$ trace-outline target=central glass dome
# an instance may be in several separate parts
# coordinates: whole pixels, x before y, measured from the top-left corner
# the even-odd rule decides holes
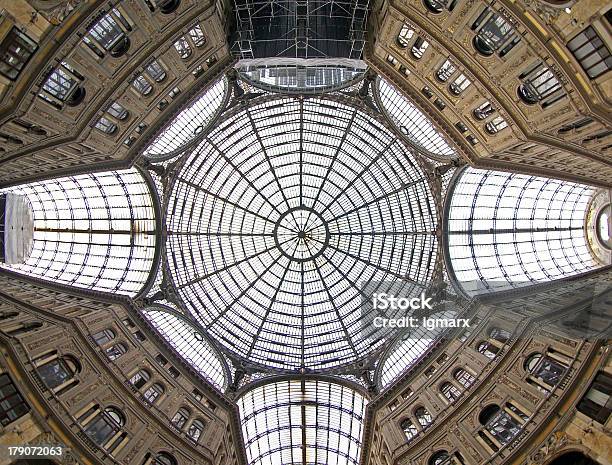
[[[205,332],[239,360],[281,370],[323,370],[354,363],[382,350],[393,337],[392,329],[375,327],[370,295],[378,289],[393,289],[399,293],[421,293],[433,274],[438,244],[435,236],[438,222],[433,198],[426,179],[409,149],[376,119],[354,107],[324,98],[267,97],[226,115],[181,162],[167,203],[167,258],[174,287],[186,307]],[[388,311],[386,317],[401,316]]]

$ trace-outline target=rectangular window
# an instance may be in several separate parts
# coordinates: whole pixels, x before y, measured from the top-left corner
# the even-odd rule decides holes
[[[50,103],[56,106],[61,106],[61,103],[68,101],[78,87],[83,78],[71,67],[63,61],[57,68],[53,70],[42,86],[39,96]]]
[[[200,26],[201,25],[197,25],[189,31],[189,34],[193,42],[196,47],[202,47],[206,42],[204,34]]]
[[[90,28],[87,34],[83,37],[83,41],[99,56],[103,56],[105,52],[109,52],[114,56],[120,56],[127,51],[128,42],[126,34],[131,28],[129,24],[118,10],[114,9],[109,13],[104,15]]]
[[[577,405],[577,409],[594,420],[601,424],[605,424],[612,412],[612,375],[602,371],[597,374],[586,394]]]
[[[464,74],[460,74],[449,86],[450,90],[454,95],[458,95],[462,93],[472,83]]]
[[[444,63],[438,70],[436,74],[439,80],[443,82],[445,82],[453,75],[456,70],[456,68],[453,63],[449,60],[447,59]]]
[[[153,89],[151,84],[141,75],[137,76],[132,83],[132,86],[141,94],[145,96],[150,94],[151,93]]]
[[[0,74],[11,80],[15,80],[18,76],[38,47],[35,41],[30,38],[14,26],[13,26],[0,45]]]
[[[526,103],[535,103],[540,102],[544,108],[566,95],[560,83],[554,74],[543,62],[539,62],[529,70],[518,76],[523,83],[519,90],[519,95]]]
[[[145,68],[145,71],[148,76],[156,82],[160,82],[164,80],[166,76],[166,73],[161,65],[158,61],[154,60]]]
[[[593,27],[589,26],[582,32],[568,42],[567,46],[589,77],[593,79],[598,77],[610,70],[612,67],[612,57],[608,49]]]
[[[110,115],[119,120],[123,120],[127,118],[128,116],[128,110],[126,109],[120,104],[116,102],[114,102],[108,107],[107,111]]]
[[[30,408],[26,403],[24,399],[15,386],[8,374],[2,374],[0,377],[0,422],[2,426],[6,426],[29,412]]]

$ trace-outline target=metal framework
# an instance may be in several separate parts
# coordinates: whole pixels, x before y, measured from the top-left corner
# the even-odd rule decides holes
[[[238,399],[238,403],[249,465],[357,465],[359,461],[363,423],[367,401],[360,393],[344,385],[321,380],[309,379],[277,381],[257,387],[247,392]]]
[[[244,80],[254,86],[268,91],[289,94],[316,94],[338,90],[351,85],[364,76],[367,67],[364,61],[355,59],[325,58],[318,59],[314,58],[305,59],[299,58],[265,58],[261,59],[242,59],[236,64],[236,68]]]
[[[424,356],[428,354],[435,345],[448,331],[440,328],[429,330],[422,325],[408,331],[399,338],[381,358],[380,365],[377,370],[377,383],[382,390],[387,387],[401,375],[407,371],[412,367]],[[430,315],[431,318],[449,319],[459,317],[459,311],[450,309],[444,309]]]
[[[180,112],[143,151],[144,156],[150,160],[156,162],[164,161],[174,157],[186,149],[191,141],[199,134],[207,129],[210,124],[224,107],[229,96],[227,79],[223,78],[204,91],[191,105]]]
[[[485,293],[506,290],[557,279],[587,271],[599,266],[592,255],[586,239],[584,224],[589,203],[594,191],[592,187],[558,180],[512,173],[499,172],[467,168],[455,181],[446,209],[445,232],[447,265],[461,290],[469,294]]]
[[[402,94],[392,85],[382,78],[378,78],[376,92],[383,109],[389,118],[411,142],[421,149],[426,154],[431,153],[434,157],[455,158],[457,154],[440,133],[429,119],[407,98]]]
[[[322,370],[358,361],[383,346],[393,329],[373,327],[370,292],[396,285],[397,292],[420,293],[432,276],[438,247],[435,232],[437,225],[436,208],[427,180],[409,150],[377,121],[356,108],[319,98],[307,99],[274,98],[241,109],[216,125],[192,154],[185,158],[175,179],[167,206],[167,260],[174,286],[188,311],[221,345],[238,357],[269,368],[284,369],[306,368]]]
[[[38,182],[14,187],[2,191],[25,195],[31,204],[34,218],[34,231],[33,250],[24,264],[0,264],[8,269],[40,278],[85,289],[124,294],[135,297],[148,281],[155,261],[156,240],[156,225],[152,194],[146,181],[136,169],[83,175]]]
[[[360,59],[364,48],[366,27],[369,5],[369,0],[234,0],[235,24],[233,34],[232,52],[242,58],[288,57],[301,58],[316,58],[327,57]]]
[[[229,372],[222,358],[215,348],[209,343],[207,339],[194,324],[182,315],[165,306],[155,305],[144,309],[143,314],[163,338],[168,341],[184,360],[222,392],[228,385]]]

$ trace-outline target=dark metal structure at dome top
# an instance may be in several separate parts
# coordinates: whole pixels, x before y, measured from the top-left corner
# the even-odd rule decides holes
[[[336,1],[314,0],[234,0],[235,21],[231,39],[232,51],[241,58],[265,58],[278,57],[301,58],[340,58],[361,59],[365,41],[366,25],[369,7],[369,0],[346,0]]]

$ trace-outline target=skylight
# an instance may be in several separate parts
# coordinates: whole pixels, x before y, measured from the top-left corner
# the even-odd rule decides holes
[[[224,78],[219,80],[202,94],[197,100],[187,108],[183,110],[173,119],[144,151],[144,155],[152,160],[161,161],[178,155],[179,149],[183,147],[197,135],[204,130],[221,108],[227,91],[228,81]]]
[[[457,156],[455,152],[429,119],[404,96],[394,87],[384,79],[378,78],[378,91],[380,98],[382,104],[389,117],[407,137],[411,141],[418,146],[436,155],[448,157],[452,157]]]
[[[167,258],[176,290],[190,312],[215,339],[237,355],[261,365],[292,370],[299,367],[325,369],[353,362],[384,346],[392,329],[372,326],[372,304],[367,299],[366,284],[373,293],[378,287],[398,284],[398,291],[420,293],[432,276],[437,252],[435,204],[426,179],[408,149],[377,121],[353,107],[319,98],[307,99],[279,98],[251,106],[220,121],[183,163],[172,188],[167,215]]]
[[[360,393],[342,385],[319,380],[289,380],[259,386],[249,391],[238,399],[239,408],[248,461],[250,465],[300,465],[304,464],[321,465],[358,465],[360,456],[363,425],[367,401]]]
[[[184,360],[220,390],[224,390],[228,384],[225,371],[219,354],[211,346],[197,328],[163,307],[155,306],[147,308],[142,312],[157,330],[172,346]]]
[[[136,168],[127,170],[81,175],[31,183],[10,188],[4,191],[26,196],[32,207],[34,218],[34,236],[32,252],[24,264],[3,265],[15,271],[59,283],[97,291],[114,292],[134,296],[140,292],[149,278],[154,261],[156,244],[155,215],[151,193],[147,184]]]
[[[594,192],[592,187],[558,180],[526,175],[468,168],[461,175],[452,192],[448,223],[448,259],[455,277],[466,292],[477,293],[504,290],[557,279],[587,271],[600,265],[593,258],[586,240],[584,223],[589,202]]]

